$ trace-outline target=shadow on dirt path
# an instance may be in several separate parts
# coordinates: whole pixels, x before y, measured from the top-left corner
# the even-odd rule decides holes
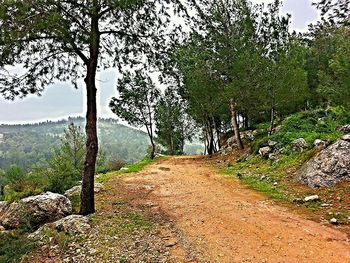
[[[237,180],[223,178],[217,175],[217,171],[208,165],[202,158],[190,157],[180,157],[158,161],[140,172],[123,176],[120,180],[130,189],[147,189],[150,193],[143,197],[142,202],[150,202],[158,207],[173,221],[175,226],[188,242],[203,255],[203,261],[212,262],[277,262],[290,263],[294,262],[341,263],[350,262],[350,243],[345,233],[306,219],[288,210],[275,204],[260,194],[248,189]],[[176,248],[171,252],[176,254]]]

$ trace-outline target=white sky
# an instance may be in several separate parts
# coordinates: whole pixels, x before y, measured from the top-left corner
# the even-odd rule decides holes
[[[34,96],[30,96],[24,99],[18,99],[14,101],[7,101],[0,97],[0,123],[23,123],[43,121],[48,119],[52,120],[56,120],[72,116],[85,116],[85,92],[81,86],[77,91],[70,84],[64,83],[58,83],[47,88],[41,97]],[[282,12],[292,14],[292,23],[291,28],[299,32],[305,32],[309,24],[318,20],[319,16],[318,11],[311,5],[313,0],[285,0],[283,5]],[[112,69],[102,72],[98,78],[99,96],[98,94],[99,106],[98,113],[100,117],[115,117],[109,110],[108,105],[111,97],[115,95],[115,83],[117,76],[117,71]],[[263,3],[268,4],[275,0],[253,0],[252,3]]]

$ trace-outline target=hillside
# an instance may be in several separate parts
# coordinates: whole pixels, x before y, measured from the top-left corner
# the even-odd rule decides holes
[[[83,118],[69,118],[69,119],[56,122],[49,121],[36,124],[12,125],[0,125],[0,169],[6,169],[10,164],[15,164],[24,169],[38,162],[49,159],[52,155],[54,148],[60,146],[60,139],[68,125],[72,123],[84,129],[85,121]],[[118,123],[112,119],[100,119],[98,125],[99,129],[100,149],[106,153],[108,159],[113,160],[122,160],[129,163],[143,159],[147,153],[148,141],[147,134],[139,130],[134,129]]]

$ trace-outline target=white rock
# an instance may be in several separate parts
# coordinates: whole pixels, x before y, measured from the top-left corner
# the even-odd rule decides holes
[[[84,234],[88,232],[91,228],[90,223],[88,218],[80,215],[71,215],[54,222],[53,224],[56,229],[56,230],[61,231],[66,233],[77,234]]]
[[[29,219],[30,223],[39,224],[51,222],[71,214],[72,210],[72,205],[68,198],[62,195],[49,192],[39,195],[28,197],[23,199],[18,202],[14,202],[4,206],[2,205],[0,212],[0,224],[7,229],[13,229],[17,228],[24,222]]]
[[[308,196],[304,198],[304,201],[307,202],[312,201],[316,201],[320,200],[319,196],[317,195],[310,195],[312,196]]]
[[[263,147],[259,149],[259,154],[264,157],[268,157],[271,152],[272,154],[272,150],[273,151],[271,147],[267,146],[265,147]]]
[[[300,139],[293,140],[291,144],[294,151],[298,151],[301,152],[309,147],[308,146],[308,145],[305,139],[303,138],[298,138]]]
[[[333,224],[337,224],[338,222],[336,218],[333,218],[329,221]]]
[[[342,136],[342,138],[341,139],[345,141],[350,142],[350,134],[349,134]]]

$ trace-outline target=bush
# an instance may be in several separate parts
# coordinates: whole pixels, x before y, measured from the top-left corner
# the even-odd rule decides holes
[[[7,263],[20,262],[21,257],[33,250],[36,246],[36,244],[31,241],[27,239],[23,233],[17,231],[13,231],[9,233],[0,233],[0,262],[3,263]]]
[[[126,162],[125,162],[121,160],[113,160],[109,162],[107,168],[109,172],[113,171],[117,171],[119,170],[126,165]]]
[[[278,147],[288,147],[293,140],[300,138],[304,138],[308,143],[311,146],[316,139],[334,141],[341,137],[341,133],[337,129],[342,125],[350,123],[350,114],[341,107],[333,107],[326,109],[319,109],[301,112],[294,114],[288,117],[282,122],[280,130],[271,136],[269,138],[266,134],[263,138],[257,138],[257,140],[252,143],[252,152],[257,153],[260,147],[266,146],[269,139],[278,142]]]

